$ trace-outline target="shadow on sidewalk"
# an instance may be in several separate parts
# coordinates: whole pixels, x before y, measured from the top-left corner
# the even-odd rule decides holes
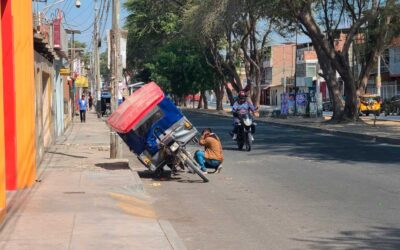
[[[98,163],[94,165],[97,167],[98,167],[102,168],[106,170],[121,170],[130,169],[129,167],[129,163],[127,162],[108,162],[104,163]]]
[[[85,156],[73,155],[64,153],[52,151],[48,151],[45,153],[54,154],[70,157],[75,158],[82,158],[80,159],[85,158],[89,158]]]
[[[174,181],[180,183],[205,183],[198,176],[194,174],[194,176],[198,177],[200,179],[191,179],[189,178],[189,174],[186,176],[180,177],[181,174],[185,174],[185,171],[179,171],[175,174],[173,175],[170,170],[165,170],[162,174],[157,176],[157,175],[152,172],[148,170],[142,170],[144,171],[139,171],[137,172],[140,178],[147,179],[151,179],[155,181]]]
[[[337,236],[333,237],[316,237],[312,239],[292,239],[296,241],[308,243],[308,249],[372,249],[391,250],[400,249],[400,228],[386,227],[371,227],[371,230],[361,231],[341,231]]]

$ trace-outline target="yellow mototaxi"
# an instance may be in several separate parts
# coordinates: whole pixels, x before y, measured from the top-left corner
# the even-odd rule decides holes
[[[381,107],[382,101],[381,97],[374,94],[364,94],[366,95],[361,95],[360,98],[359,111],[360,115],[364,114],[368,116],[370,114],[372,114],[379,115],[381,111]]]

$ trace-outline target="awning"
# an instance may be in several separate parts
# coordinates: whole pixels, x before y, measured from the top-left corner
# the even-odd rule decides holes
[[[86,77],[82,76],[78,76],[75,81],[75,86],[78,87],[86,87],[87,89],[88,85],[88,79]]]
[[[154,107],[162,101],[164,97],[164,93],[161,89],[154,81],[145,85],[136,91],[124,101],[112,115],[108,118],[107,123],[116,131],[120,133],[126,133],[133,129]]]

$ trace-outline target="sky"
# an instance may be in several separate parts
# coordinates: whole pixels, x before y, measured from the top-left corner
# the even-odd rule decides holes
[[[47,3],[39,3],[33,2],[33,10],[42,10],[46,5],[51,7],[46,10],[46,18],[53,19],[58,8],[62,10],[64,14],[63,25],[65,29],[72,29],[81,30],[83,34],[76,34],[74,39],[86,43],[89,50],[93,49],[91,45],[92,41],[94,17],[94,8],[96,1],[97,3],[98,9],[103,1],[110,2],[108,16],[105,10],[102,20],[100,33],[102,38],[102,44],[101,51],[105,51],[107,46],[106,37],[106,30],[111,29],[112,18],[111,14],[112,8],[111,0],[80,0],[81,4],[80,8],[75,8],[75,0],[47,0]],[[121,4],[120,27],[123,27],[128,13],[123,7],[123,3],[127,0],[120,0]]]
[[[81,30],[82,34],[75,35],[75,40],[87,43],[88,52],[92,50],[92,40],[94,16],[94,7],[96,2],[99,9],[102,2],[110,2],[108,16],[105,10],[101,23],[101,28],[100,32],[102,39],[102,46],[100,49],[101,53],[107,49],[106,31],[111,28],[112,18],[111,14],[112,8],[111,4],[112,0],[80,0],[81,4],[80,8],[75,7],[75,0],[47,0],[47,3],[41,3],[33,2],[33,9],[36,11],[41,10],[46,6],[51,6],[46,11],[46,15],[50,20],[53,19],[58,8],[62,9],[64,16],[63,24],[64,28]],[[277,44],[287,42],[295,42],[295,38],[284,39],[274,32],[271,36],[270,44]],[[128,0],[120,0],[121,4],[120,27],[123,27],[128,14],[127,10],[122,5]],[[298,42],[300,43],[309,42],[309,39],[303,35],[298,35]],[[260,25],[264,25],[262,22]]]

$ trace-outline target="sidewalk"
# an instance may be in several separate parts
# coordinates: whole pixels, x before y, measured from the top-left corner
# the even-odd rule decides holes
[[[267,117],[260,117],[255,120],[260,121],[280,126],[283,126],[309,130],[317,132],[321,132],[354,137],[385,143],[400,144],[400,121],[389,121],[377,120],[374,127],[374,120],[368,117],[363,117],[362,121],[353,123],[339,124],[327,123],[328,117],[322,118],[287,117],[287,119],[283,119]],[[194,110],[198,112],[204,112],[216,115],[231,117],[233,116],[226,110],[222,111],[210,110]]]
[[[96,113],[90,112],[87,116],[87,123],[79,123],[79,116],[66,133],[48,151],[38,171],[38,179],[36,185],[28,190],[8,193],[8,215],[6,220],[0,228],[0,249],[35,250],[49,250],[76,249],[80,250],[101,249],[179,249],[185,248],[168,221],[158,220],[151,203],[151,199],[145,194],[141,181],[136,172],[132,171],[127,160],[109,160],[109,130],[103,121],[97,118]]]

